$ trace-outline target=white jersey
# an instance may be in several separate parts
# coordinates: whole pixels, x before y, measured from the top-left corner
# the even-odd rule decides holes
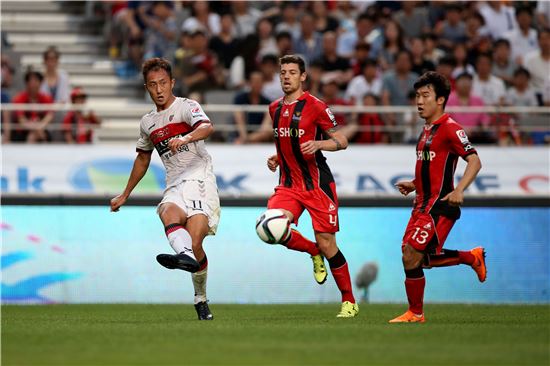
[[[177,97],[170,107],[165,110],[158,112],[154,110],[142,117],[140,124],[140,137],[136,146],[136,150],[149,152],[156,149],[166,169],[166,182],[167,188],[175,186],[186,180],[204,180],[213,177],[212,160],[206,149],[204,139],[180,147],[176,153],[172,153],[168,146],[169,141],[174,138],[182,137],[196,129],[202,122],[210,123],[209,119],[198,102],[190,99]]]

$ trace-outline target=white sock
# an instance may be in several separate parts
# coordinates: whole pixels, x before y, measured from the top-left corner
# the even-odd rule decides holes
[[[201,271],[192,273],[192,280],[194,288],[195,294],[194,301],[194,305],[200,302],[207,301],[206,292],[207,275],[207,271],[208,267],[207,267]]]
[[[174,251],[178,254],[183,252],[185,254],[191,257],[196,260],[192,248],[192,239],[188,231],[181,227],[167,234],[168,239],[170,244]]]

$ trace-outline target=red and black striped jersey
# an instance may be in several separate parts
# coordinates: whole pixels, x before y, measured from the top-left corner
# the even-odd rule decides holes
[[[416,145],[416,157],[415,178],[416,196],[414,206],[414,210],[426,213],[439,214],[457,219],[461,216],[459,207],[451,206],[445,201],[440,200],[454,190],[454,175],[459,156],[463,158],[471,154],[478,154],[470,142],[463,128],[446,113],[429,126],[425,126]]]
[[[269,105],[269,112],[273,122],[273,129],[279,163],[279,185],[303,191],[319,188],[330,191],[329,184],[334,182],[332,174],[321,151],[307,155],[302,154],[300,147],[302,143],[312,140],[323,140],[325,131],[337,126],[337,122],[327,104],[306,92],[295,101],[288,104],[284,102],[282,97]]]

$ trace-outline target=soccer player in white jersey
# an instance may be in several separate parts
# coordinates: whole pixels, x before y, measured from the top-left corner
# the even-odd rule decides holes
[[[132,191],[143,177],[149,166],[153,150],[156,149],[165,167],[167,188],[157,210],[164,227],[169,242],[176,254],[159,254],[156,260],[167,269],[180,269],[191,273],[195,294],[194,301],[199,320],[212,320],[213,316],[209,309],[206,296],[207,258],[202,246],[205,236],[215,234],[219,220],[220,208],[216,179],[213,172],[211,158],[206,150],[204,141],[213,131],[213,126],[199,104],[193,100],[173,96],[174,81],[169,61],[159,58],[152,58],[144,62],[142,69],[146,89],[157,108],[142,117],[140,125],[140,137],[137,143],[137,155],[126,187],[122,193],[111,200],[111,211],[116,212],[126,202]]]

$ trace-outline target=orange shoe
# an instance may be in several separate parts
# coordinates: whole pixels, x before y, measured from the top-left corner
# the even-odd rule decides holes
[[[485,251],[483,247],[477,247],[469,251],[475,257],[475,261],[471,266],[476,273],[480,282],[484,282],[486,280],[487,272],[485,260]]]
[[[416,323],[414,322],[424,323],[425,319],[424,314],[420,315],[415,314],[409,310],[407,310],[407,312],[389,321],[389,323]]]

